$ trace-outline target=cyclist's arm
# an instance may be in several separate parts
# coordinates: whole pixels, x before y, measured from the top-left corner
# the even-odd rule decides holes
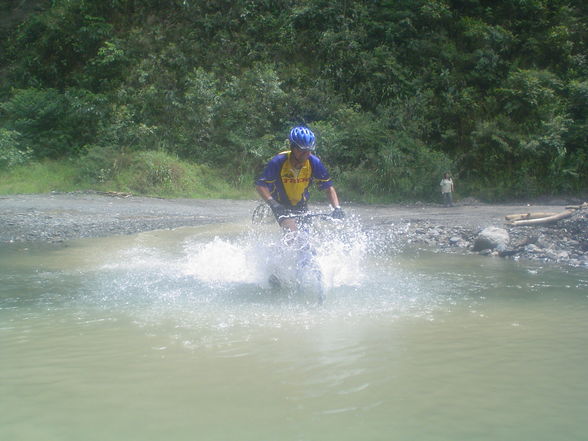
[[[270,191],[266,186],[260,185],[256,185],[256,189],[258,193],[264,201],[268,201],[271,197],[272,198]]]
[[[325,189],[325,193],[330,203],[333,208],[339,208],[340,206],[338,196],[334,187],[332,186],[329,187]]]

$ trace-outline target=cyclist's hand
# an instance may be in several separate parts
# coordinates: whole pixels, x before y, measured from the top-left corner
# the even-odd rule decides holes
[[[335,208],[331,214],[331,217],[335,219],[343,219],[345,218],[345,214],[343,210],[339,207],[337,208]]]
[[[287,208],[275,200],[270,198],[267,202],[269,206],[274,214],[276,218],[284,217],[288,215],[289,211]]]

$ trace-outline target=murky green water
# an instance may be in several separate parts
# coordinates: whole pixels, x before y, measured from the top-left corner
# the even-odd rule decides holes
[[[272,232],[249,234],[244,225],[226,225],[137,235],[25,249],[20,245],[3,246],[0,252],[0,439],[13,441],[90,440],[403,440],[434,441],[477,440],[587,440],[588,430],[588,272],[512,262],[496,259],[394,251],[393,247],[369,244],[369,237],[347,238],[327,246],[319,255],[328,294],[327,302],[320,307],[288,286],[275,291],[266,280],[275,267]]]

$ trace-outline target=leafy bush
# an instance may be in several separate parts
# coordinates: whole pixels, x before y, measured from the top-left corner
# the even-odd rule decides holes
[[[12,129],[22,134],[22,142],[26,147],[31,149],[37,158],[62,156],[69,148],[71,141],[68,131],[64,130],[62,122],[68,111],[67,105],[64,95],[53,89],[42,90],[30,88],[15,91],[11,99],[0,106],[7,116],[7,126]]]
[[[23,164],[30,160],[31,155],[29,151],[19,149],[21,135],[18,132],[0,128],[0,168],[7,168]]]
[[[186,196],[199,197],[243,197],[244,191],[249,194],[253,193],[249,182],[246,189],[237,188],[222,177],[226,174],[205,166],[185,162],[174,156],[162,151],[150,151],[133,153],[127,167],[120,170],[105,185],[144,195],[174,197]]]
[[[311,127],[316,128],[316,133],[318,138],[319,152],[329,164],[345,168],[350,167],[352,168],[365,163],[373,164],[377,157],[379,149],[390,138],[391,134],[373,115],[362,111],[356,107],[341,107],[330,120],[315,122]]]
[[[336,184],[342,189],[341,194],[348,199],[384,202],[414,200],[437,200],[439,192],[439,182],[443,174],[451,170],[451,161],[443,154],[429,149],[419,141],[399,133],[396,138],[383,145],[377,155],[377,159],[371,163],[360,164],[356,169],[348,168],[341,172],[338,179],[342,184]]]
[[[85,153],[75,160],[77,171],[76,179],[79,184],[101,187],[108,187],[114,185],[123,185],[127,190],[142,194],[156,194],[180,192],[185,190],[183,180],[185,176],[184,170],[185,165],[176,158],[161,151],[154,151],[134,152],[122,150],[111,146],[85,146]]]
[[[113,26],[103,18],[93,15],[96,11],[91,10],[92,4],[97,3],[77,0],[55,0],[48,6],[38,4],[39,12],[25,18],[7,46],[16,62],[11,65],[12,80],[17,88],[41,86],[62,90],[66,88],[79,85],[80,73],[84,72],[83,66],[95,56],[103,41],[112,35]]]
[[[102,184],[109,181],[115,177],[122,171],[128,168],[132,160],[132,156],[123,150],[110,146],[101,146],[89,145],[84,147],[84,153],[74,160],[78,174],[76,180],[77,182],[91,185],[94,184]]]
[[[98,123],[104,114],[104,97],[83,90],[71,89],[63,93],[53,89],[40,89],[31,88],[15,90],[9,101],[0,104],[0,108],[4,113],[5,126],[10,130],[16,131],[21,134],[20,144],[23,150],[30,150],[35,158],[57,158],[78,153],[83,145],[92,141],[96,133]]]

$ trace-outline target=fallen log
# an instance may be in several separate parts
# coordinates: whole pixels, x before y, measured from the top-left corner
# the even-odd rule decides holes
[[[553,215],[541,218],[524,220],[519,220],[511,221],[510,224],[516,226],[536,225],[552,223],[565,218],[569,217],[573,214],[575,210],[567,210],[560,213]]]
[[[534,219],[543,218],[555,215],[558,213],[550,212],[537,212],[535,213],[530,213],[516,214],[506,215],[505,218],[506,220],[511,221],[521,220],[528,219]]]

